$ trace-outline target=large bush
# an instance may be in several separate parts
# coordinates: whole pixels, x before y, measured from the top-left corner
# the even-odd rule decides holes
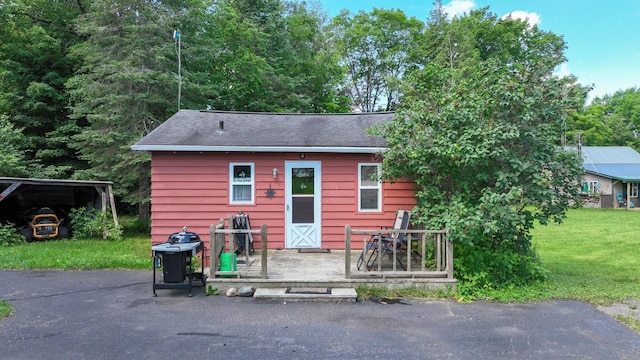
[[[544,272],[531,245],[531,230],[536,222],[544,225],[551,221],[561,222],[568,209],[577,199],[582,169],[580,156],[560,146],[564,122],[569,114],[584,103],[585,90],[571,77],[558,77],[553,74],[554,68],[563,62],[563,43],[561,38],[513,20],[500,20],[484,14],[472,14],[484,23],[483,28],[504,35],[501,39],[510,44],[494,44],[504,51],[493,57],[488,54],[486,59],[475,59],[458,68],[455,62],[445,65],[431,63],[413,73],[406,88],[403,106],[392,123],[386,125],[380,133],[388,140],[383,169],[384,177],[389,180],[403,178],[415,180],[417,205],[415,211],[418,221],[428,228],[447,229],[455,246],[455,275],[461,284],[460,289],[467,294],[478,294],[485,288],[524,284],[544,278]],[[490,44],[495,38],[480,39],[484,33],[476,34],[484,45]]]
[[[10,223],[0,224],[0,246],[11,246],[18,245],[26,243],[26,238],[22,234],[19,229],[17,229],[15,225]]]
[[[116,226],[106,215],[106,214],[93,208],[89,209],[83,207],[75,209],[72,209],[69,215],[72,222],[73,239],[80,239],[103,238],[109,240],[122,240],[122,229],[120,226]]]

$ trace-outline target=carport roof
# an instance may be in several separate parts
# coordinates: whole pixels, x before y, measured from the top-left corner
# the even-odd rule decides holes
[[[21,182],[23,184],[50,185],[58,185],[67,186],[71,185],[76,186],[98,186],[113,185],[113,182],[109,181],[94,181],[74,180],[52,179],[23,178],[7,177],[0,177],[0,183],[9,184],[17,182]]]

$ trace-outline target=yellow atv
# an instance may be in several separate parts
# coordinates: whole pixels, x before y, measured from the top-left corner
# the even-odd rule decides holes
[[[23,230],[23,235],[26,237],[27,241],[51,239],[56,238],[65,238],[69,236],[69,232],[68,227],[62,225],[64,219],[60,219],[52,209],[48,207],[43,207],[38,210],[32,208],[25,213],[25,220],[27,221],[28,227]]]

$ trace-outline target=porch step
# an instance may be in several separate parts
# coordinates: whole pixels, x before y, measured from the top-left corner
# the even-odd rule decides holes
[[[356,302],[357,294],[355,288],[257,288],[254,294],[254,299],[265,300],[289,301],[293,302],[308,301],[344,302]]]

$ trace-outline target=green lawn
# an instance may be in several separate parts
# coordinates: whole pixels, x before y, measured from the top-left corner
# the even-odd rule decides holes
[[[91,240],[75,240],[69,239],[28,243],[24,245],[3,248],[0,254],[0,268],[5,269],[64,269],[75,270],[98,269],[151,269],[150,251],[150,241],[148,236],[127,237],[121,241]]]
[[[562,298],[582,300],[594,303],[604,303],[632,298],[640,299],[640,212],[614,209],[605,210],[591,209],[578,209],[569,211],[568,217],[563,224],[556,224],[536,228],[533,233],[534,245],[545,268],[550,271],[549,281],[543,286],[531,288],[534,292],[539,289],[542,298]]]

